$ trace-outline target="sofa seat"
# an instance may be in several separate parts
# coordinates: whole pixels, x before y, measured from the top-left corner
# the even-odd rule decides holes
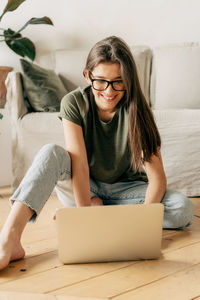
[[[200,123],[200,110],[192,109],[175,109],[169,110],[153,110],[157,125],[161,136],[162,144],[161,151],[165,170],[167,178],[168,188],[174,189],[180,191],[186,195],[191,196],[196,196],[200,195]]]
[[[60,119],[58,117],[59,112],[34,112],[26,114],[24,117],[22,117],[19,123],[20,129],[20,130],[24,132],[28,132],[30,134],[44,135],[48,135],[48,131],[51,137],[53,134],[57,135],[61,130],[61,136],[63,131],[62,127],[62,123]]]
[[[64,136],[63,132],[62,123],[58,117],[58,112],[53,113],[45,112],[41,112],[35,113],[29,113],[24,116],[18,120],[18,126],[14,136],[12,134],[12,157],[13,173],[14,177],[13,186],[17,187],[24,176],[27,170],[36,154],[43,145],[50,143],[54,143],[64,147]]]

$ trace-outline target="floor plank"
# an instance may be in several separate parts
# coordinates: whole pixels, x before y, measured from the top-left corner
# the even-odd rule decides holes
[[[43,272],[40,272],[30,276],[25,276],[22,278],[0,284],[0,290],[18,291],[21,292],[48,293],[53,290],[57,290],[62,288],[67,285],[71,285],[106,273],[111,271],[125,267],[131,263],[129,262],[124,262],[122,263],[109,263],[91,264],[69,265],[63,265],[58,268],[54,268]],[[62,292],[58,294],[63,294]]]
[[[199,299],[197,298],[200,294],[199,276],[200,272],[200,264],[196,264],[198,265],[191,266],[180,272],[176,272],[168,277],[161,279],[151,284],[145,286],[129,293],[120,295],[111,299],[118,300],[147,300],[151,299],[158,300],[168,299],[173,300],[180,300]]]
[[[56,268],[57,268],[62,265],[58,260],[58,256],[56,251],[52,251],[52,252],[41,254],[42,255],[33,256],[27,259],[25,259],[18,261],[12,262],[5,270],[1,271],[0,272],[0,289],[2,289],[2,284],[4,284],[8,282],[12,282],[21,278],[24,278],[31,275],[40,273],[49,270]]]
[[[6,291],[0,291],[0,300],[34,300],[57,300],[58,298],[56,296],[40,294],[26,293],[22,293]]]
[[[107,300],[107,298],[87,298],[72,296],[61,295],[57,296],[44,294],[32,293],[25,293],[13,292],[5,291],[1,292],[0,290],[0,300],[40,300]]]
[[[110,300],[107,298],[101,298],[97,297],[99,298],[94,297],[90,298],[92,297],[81,297],[71,296],[61,295],[57,295],[59,296],[55,296],[56,300]]]
[[[194,217],[194,220],[192,225],[188,228],[184,230],[171,230],[167,235],[163,235],[162,242],[162,253],[178,249],[197,242],[200,241],[200,219],[196,217]]]

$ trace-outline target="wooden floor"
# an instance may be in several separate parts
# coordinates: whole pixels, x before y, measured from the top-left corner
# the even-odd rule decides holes
[[[58,260],[56,248],[56,240],[55,223],[52,219],[52,215],[56,208],[61,206],[55,195],[51,197],[43,210],[36,224],[28,224],[23,235],[23,244],[26,251],[26,258],[20,261],[13,262],[4,270],[0,272],[0,300],[56,300],[98,300],[106,299],[123,300],[129,299],[156,300],[169,300],[200,299],[200,198],[192,199],[195,206],[195,215],[193,225],[184,231],[166,230],[163,231],[162,249],[162,257],[158,260],[124,262],[70,265],[62,265]],[[0,229],[10,209],[8,201],[10,194],[10,187],[0,188]]]

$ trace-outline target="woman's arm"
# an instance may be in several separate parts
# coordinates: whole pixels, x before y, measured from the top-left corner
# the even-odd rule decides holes
[[[91,204],[90,194],[89,173],[89,168],[87,158],[86,149],[81,126],[74,123],[63,118],[62,121],[63,122],[64,134],[66,149],[70,155],[72,163],[72,183],[76,204],[78,206],[90,206]]]
[[[158,156],[154,155],[152,155],[151,160],[151,162],[144,162],[144,165],[148,179],[149,183],[147,189],[145,199],[145,204],[153,203],[157,203],[161,202],[162,199],[166,189],[166,178],[163,166],[162,159],[160,152],[159,150],[158,152]]]

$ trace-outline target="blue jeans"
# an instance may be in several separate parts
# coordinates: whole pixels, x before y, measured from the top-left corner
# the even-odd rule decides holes
[[[30,221],[34,221],[42,209],[55,187],[58,197],[65,206],[75,206],[75,202],[73,194],[71,179],[71,159],[69,154],[60,146],[52,144],[47,144],[39,151],[21,183],[10,199],[12,204],[16,200],[21,201],[35,211],[35,212]],[[113,184],[109,184],[92,180],[90,178],[90,186],[91,198],[96,196],[101,198],[104,205],[135,204],[140,204],[144,203],[145,195],[148,183],[142,181],[124,182],[118,182]],[[192,223],[193,215],[193,203],[186,197],[178,192],[167,189],[163,197],[162,202],[164,206],[164,217],[163,228],[184,228]]]

